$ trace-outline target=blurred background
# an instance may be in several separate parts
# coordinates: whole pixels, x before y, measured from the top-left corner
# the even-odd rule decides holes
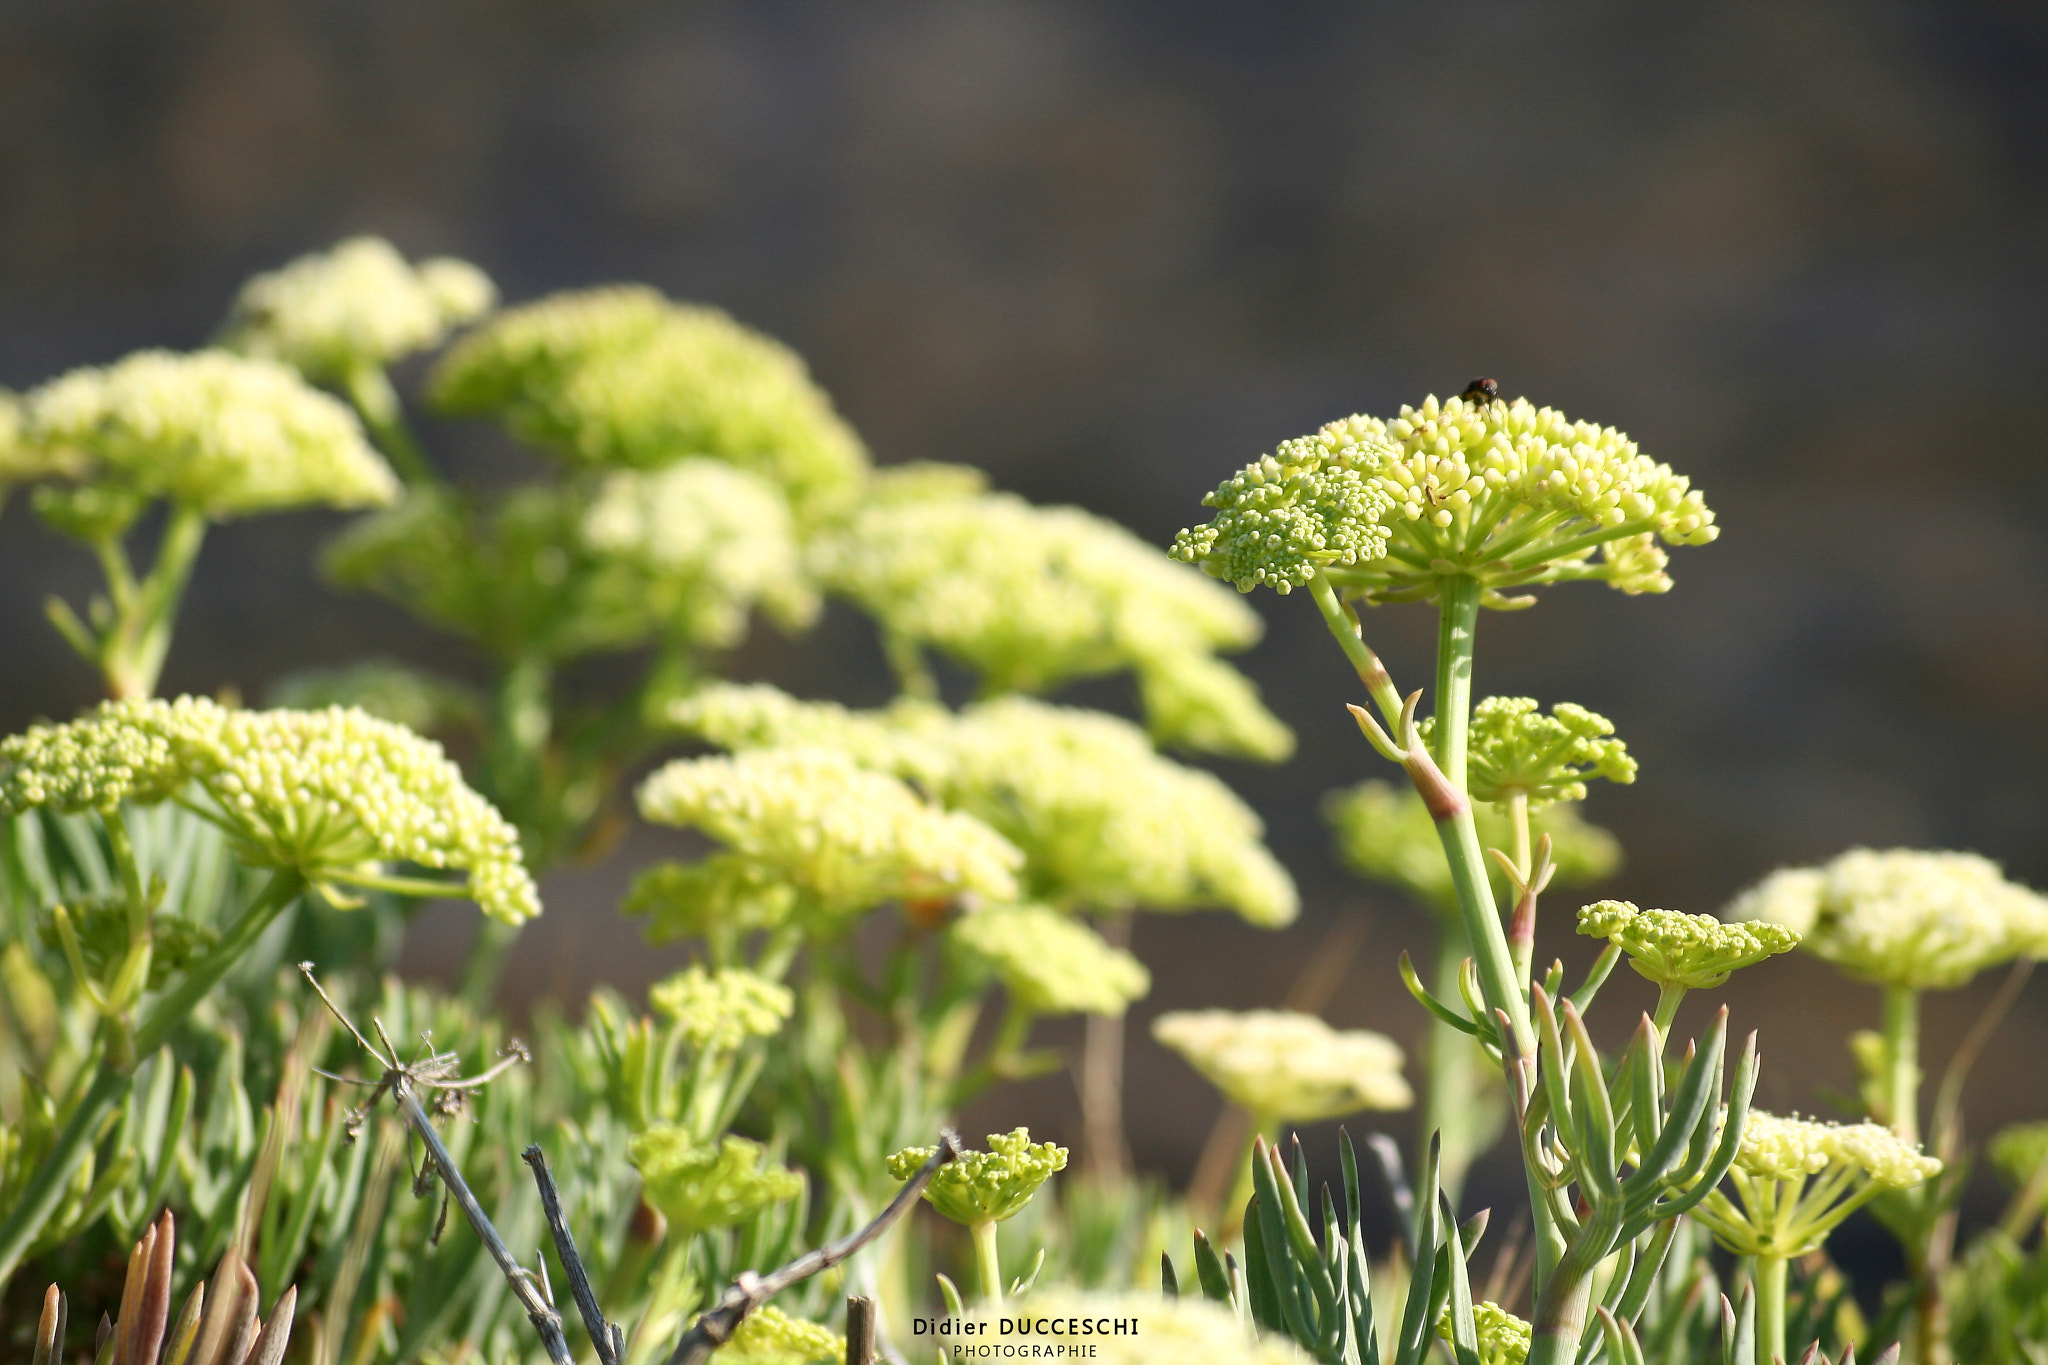
[[[1597,790],[1587,812],[1622,835],[1629,865],[1603,892],[1703,912],[1770,869],[1864,844],[1974,849],[2040,887],[2048,868],[2048,8],[2018,3],[1601,4],[733,3],[11,0],[0,12],[0,385],[17,388],[148,345],[201,345],[245,276],[358,232],[477,261],[515,302],[555,289],[634,279],[720,306],[797,347],[881,460],[964,460],[1034,500],[1080,504],[1165,544],[1219,479],[1284,439],[1356,410],[1383,414],[1486,373],[1503,389],[1624,430],[1703,487],[1725,530],[1717,545],[1674,551],[1668,599],[1572,585],[1482,625],[1479,691],[1577,701],[1612,717],[1643,765],[1633,788]],[[1395,984],[1393,954],[1424,934],[1422,913],[1339,872],[1318,807],[1325,790],[1386,771],[1341,709],[1357,686],[1306,600],[1258,595],[1270,635],[1243,663],[1302,741],[1282,768],[1219,767],[1264,814],[1309,908],[1277,936],[1213,915],[1140,918],[1136,941],[1158,984],[1133,1019],[1132,1134],[1140,1163],[1184,1176],[1215,1109],[1208,1089],[1141,1026],[1167,1007],[1273,1005],[1347,916],[1369,934],[1326,1014],[1418,1041],[1422,1017]],[[260,694],[283,671],[380,653],[460,670],[475,663],[381,603],[324,589],[310,559],[339,519],[307,513],[228,524],[208,539],[163,689]],[[86,596],[93,567],[14,502],[0,517],[0,725],[68,715],[95,700],[94,678],[41,619],[46,595]],[[1877,995],[1808,960],[1778,959],[1720,992],[1767,1048],[1761,1104],[1823,1112],[1852,1079],[1841,1034],[1876,1021]],[[608,979],[635,991],[675,960],[644,949],[612,904],[660,836],[643,830],[601,866],[558,875],[506,981],[515,1002]],[[811,694],[875,703],[890,686],[868,626],[838,610],[806,641],[754,640],[734,670]],[[2048,1110],[2048,979],[2007,1020],[1970,1096],[1977,1132]],[[968,1117],[1074,1136],[1072,1087],[1054,1076]],[[427,423],[430,443],[479,481],[526,467],[493,430]],[[1391,607],[1366,622],[1400,680],[1425,678],[1432,614]],[[474,914],[438,907],[416,922],[407,970],[448,975]],[[1995,982],[1929,1000],[1927,1056],[1944,1060]],[[1128,711],[1127,690],[1106,684],[1071,696]],[[1558,924],[1544,949],[1589,958]]]

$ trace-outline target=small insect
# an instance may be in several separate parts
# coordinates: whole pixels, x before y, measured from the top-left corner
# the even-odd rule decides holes
[[[1458,396],[1468,404],[1475,406],[1482,402],[1500,402],[1498,383],[1493,378],[1481,376],[1472,380]]]

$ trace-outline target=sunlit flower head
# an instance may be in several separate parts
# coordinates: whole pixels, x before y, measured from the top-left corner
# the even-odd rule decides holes
[[[1532,1328],[1530,1324],[1490,1301],[1480,1301],[1473,1304],[1480,1365],[1524,1365],[1532,1342]],[[1437,1335],[1447,1342],[1452,1341],[1450,1310],[1447,1304],[1436,1325]]]
[[[1476,801],[1503,803],[1518,795],[1526,798],[1532,811],[1554,802],[1584,800],[1586,779],[1597,777],[1621,784],[1633,783],[1638,766],[1606,718],[1571,703],[1558,703],[1547,716],[1532,698],[1488,697],[1477,704],[1470,717],[1468,791]],[[1434,738],[1434,717],[1418,727],[1426,743]]]
[[[652,986],[648,1001],[656,1012],[676,1021],[689,1045],[698,1050],[731,1050],[750,1038],[773,1036],[793,1013],[794,999],[790,988],[741,968],[709,970],[699,963]]]
[[[988,906],[958,918],[948,933],[957,950],[992,967],[1018,1006],[1033,1014],[1086,1013],[1117,1016],[1150,989],[1150,974],[1132,954],[1111,945],[1078,920],[1042,905]]]
[[[1801,942],[1798,932],[1782,925],[1761,921],[1725,923],[1710,916],[1654,909],[1644,911],[1628,901],[1605,900],[1583,907],[1578,914],[1578,933],[1591,937],[1605,938],[1623,950],[1638,973],[1661,986],[1696,989],[1721,985],[1734,971],[1790,950]]]
[[[688,1234],[739,1223],[767,1204],[795,1198],[803,1190],[803,1176],[767,1158],[762,1144],[728,1134],[713,1143],[698,1142],[684,1128],[661,1123],[632,1138],[628,1155],[641,1174],[643,1199]]]
[[[791,1317],[770,1303],[750,1312],[718,1354],[719,1365],[837,1365],[845,1359],[847,1348],[845,1338],[825,1326]]]
[[[1032,1143],[1026,1128],[1019,1127],[1008,1134],[989,1134],[987,1151],[967,1151],[939,1167],[924,1189],[922,1196],[947,1218],[966,1225],[1004,1221],[1022,1210],[1045,1181],[1067,1166],[1068,1150],[1051,1143]],[[934,1147],[912,1147],[888,1157],[888,1172],[899,1181],[908,1181],[934,1153]]]

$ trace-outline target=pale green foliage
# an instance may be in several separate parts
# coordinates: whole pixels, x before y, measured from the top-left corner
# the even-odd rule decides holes
[[[697,1142],[686,1129],[669,1124],[658,1124],[635,1136],[629,1146],[630,1159],[643,1177],[643,1198],[683,1231],[694,1233],[739,1223],[767,1204],[795,1198],[804,1188],[803,1176],[767,1159],[765,1149],[758,1143],[729,1134],[710,1144]]]
[[[1481,1301],[1473,1303],[1473,1310],[1480,1365],[1524,1365],[1532,1342],[1532,1329],[1530,1324],[1491,1301]],[[1448,1343],[1452,1340],[1450,1310],[1447,1304],[1436,1325],[1437,1335]]]
[[[1068,1150],[1050,1143],[1032,1144],[1027,1129],[1020,1127],[1010,1133],[988,1135],[988,1151],[967,1151],[939,1168],[923,1189],[923,1197],[946,1218],[967,1225],[1004,1221],[1021,1211],[1049,1176],[1067,1167]],[[897,1152],[886,1160],[891,1177],[907,1182],[932,1155],[935,1149],[913,1147]]]
[[[1444,571],[1470,574],[1486,585],[1488,606],[1519,605],[1499,595],[1502,589],[1563,579],[1599,579],[1630,593],[1665,591],[1670,585],[1658,542],[1704,545],[1719,533],[1699,493],[1616,430],[1570,421],[1555,410],[1527,403],[1430,399],[1389,422],[1359,415],[1327,425],[1240,472],[1204,501],[1220,513],[1210,524],[1182,532],[1173,553],[1248,591],[1262,582],[1284,591],[1326,571],[1342,586],[1378,601],[1430,596]]]
[[[1116,525],[1075,508],[1036,507],[1010,494],[952,492],[920,469],[916,496],[887,486],[814,547],[812,561],[821,581],[874,615],[898,652],[929,646],[977,671],[985,691],[1044,691],[1072,679],[1132,669],[1139,675],[1151,729],[1162,740],[1271,759],[1292,751],[1286,729],[1260,706],[1250,683],[1212,658],[1215,651],[1246,648],[1262,629],[1256,613]]]
[[[222,345],[245,354],[282,360],[312,379],[336,379],[358,366],[383,367],[404,356],[439,345],[452,328],[483,316],[496,300],[495,287],[477,267],[451,258],[433,258],[411,266],[385,239],[360,236],[343,242],[326,252],[304,255],[278,270],[257,275],[244,285],[223,328]]]
[[[1040,905],[989,906],[958,918],[948,932],[953,945],[994,969],[1019,1007],[1033,1014],[1087,1013],[1117,1016],[1150,989],[1150,974],[1133,955],[1108,943],[1075,918]]]
[[[2016,1188],[2025,1186],[2048,1159],[2048,1121],[2011,1125],[1995,1134],[1987,1147],[1993,1167]]]
[[[1400,1110],[1413,1104],[1413,1093],[1401,1073],[1404,1058],[1401,1048],[1386,1036],[1366,1030],[1336,1030],[1312,1015],[1282,1010],[1229,1011],[1172,1011],[1155,1019],[1152,1032],[1157,1040],[1179,1053],[1229,1099],[1263,1121],[1313,1122],[1362,1110]]]
[[[1818,868],[1780,870],[1736,899],[1727,909],[1728,919],[1766,919],[1802,932],[1804,949],[1863,979],[1914,989],[1942,989],[1960,986],[1982,969],[2016,957],[2048,954],[2048,899],[2003,877],[1996,864],[1971,853],[1855,849]]]
[[[819,1324],[794,1318],[768,1303],[746,1317],[716,1357],[720,1365],[837,1365],[846,1358],[846,1338]]]
[[[1457,914],[1456,892],[1435,823],[1411,785],[1371,780],[1327,794],[1323,812],[1334,828],[1339,856],[1352,871],[1364,878],[1401,887],[1444,914]],[[1552,841],[1553,885],[1583,886],[1606,879],[1620,867],[1620,844],[1607,830],[1584,821],[1574,803],[1558,802],[1531,816],[1532,839],[1548,833]],[[1490,804],[1474,808],[1482,846],[1510,849],[1512,838],[1507,816]]]
[[[267,693],[271,705],[303,710],[317,710],[332,706],[355,707],[375,717],[426,735],[459,724],[473,724],[480,719],[481,703],[473,692],[460,684],[395,663],[373,660],[334,669],[309,670],[287,676]]]
[[[768,749],[728,757],[675,761],[653,774],[638,792],[641,812],[650,821],[700,829],[754,863],[785,878],[818,911],[829,916],[859,911],[893,898],[943,896],[970,891],[1003,901],[1014,898],[1020,853],[1001,836],[971,816],[934,808],[895,778],[858,767],[849,755],[825,749]]]
[[[793,352],[714,309],[675,304],[648,287],[616,287],[561,294],[499,313],[452,348],[433,376],[433,398],[448,412],[496,416],[516,435],[582,466],[655,469],[692,455],[714,457],[755,473],[782,488],[793,506],[806,515],[851,499],[866,468],[865,451]]]
[[[125,800],[145,804],[166,800],[190,782],[206,792],[208,812],[228,830],[238,856],[251,866],[296,869],[317,887],[345,883],[382,863],[400,861],[467,872],[467,885],[449,884],[496,918],[516,923],[539,912],[537,893],[521,862],[517,834],[488,802],[471,790],[437,744],[356,710],[242,712],[188,696],[175,701],[109,701],[81,721],[35,728],[0,742],[0,808],[11,815],[32,807],[109,811]]]
[[[591,609],[622,622],[644,617],[640,635],[677,637],[706,645],[731,645],[744,634],[748,609],[758,600],[780,624],[793,628],[808,624],[817,615],[817,596],[804,575],[788,505],[777,488],[756,476],[714,460],[692,458],[653,472],[621,471],[608,475],[581,521],[583,542],[597,561]]]
[[[682,1037],[696,1050],[728,1050],[740,1046],[747,1038],[773,1036],[793,1012],[795,999],[789,988],[744,969],[733,968],[708,971],[700,963],[651,987],[648,1002],[657,1011],[679,1024]]]
[[[862,762],[912,779],[948,807],[973,814],[1025,852],[1024,879],[1031,897],[1064,905],[1166,909],[1226,905],[1256,924],[1278,925],[1290,922],[1299,908],[1292,881],[1263,845],[1259,818],[1215,776],[1160,758],[1141,729],[1116,717],[1010,696],[970,707],[956,716],[934,706],[908,702],[885,712],[853,712],[828,703],[799,702],[769,688],[719,685],[672,706],[671,719],[719,744],[735,747],[815,743],[843,749]]]
[[[1210,523],[1179,532],[1171,554],[1247,591],[1264,583],[1284,594],[1308,583],[1324,568],[1360,566],[1383,558],[1390,533],[1383,522],[1393,508],[1392,496],[1379,484],[1378,473],[1392,451],[1375,421],[1356,417],[1327,425],[1313,435],[1283,442],[1274,453],[1244,468],[1202,501],[1219,513]]]
[[[651,942],[741,934],[784,924],[795,907],[796,890],[775,871],[739,854],[718,854],[693,863],[660,862],[638,875],[621,905],[622,914],[651,917],[646,933]]]
[[[1614,727],[1604,717],[1571,703],[1558,703],[1546,717],[1532,698],[1488,697],[1477,704],[1470,717],[1468,791],[1475,800],[1503,804],[1518,795],[1527,797],[1531,811],[1558,801],[1583,801],[1586,778],[1598,777],[1621,784],[1633,783],[1638,766],[1621,740],[1612,738]],[[1434,717],[1418,726],[1424,741],[1434,743]]]
[[[1790,950],[1801,942],[1798,931],[1765,921],[1724,923],[1711,916],[1655,909],[1643,910],[1626,901],[1603,900],[1578,911],[1578,933],[1606,939],[1623,949],[1637,973],[1661,986],[1695,990],[1721,985],[1733,971]]]
[[[399,492],[396,477],[366,442],[353,412],[276,361],[248,358],[216,350],[185,354],[156,350],[138,352],[108,367],[76,369],[26,395],[21,440],[50,461],[69,461],[89,470],[96,484],[145,499],[164,498],[196,507],[216,518],[308,504],[350,508],[389,504]]]

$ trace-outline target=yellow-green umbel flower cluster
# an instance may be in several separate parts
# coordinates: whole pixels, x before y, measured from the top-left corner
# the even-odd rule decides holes
[[[1712,514],[1687,480],[1640,452],[1628,437],[1526,402],[1431,398],[1389,422],[1359,415],[1332,423],[1248,467],[1204,500],[1219,513],[1210,524],[1182,532],[1173,553],[1246,590],[1263,583],[1284,591],[1323,575],[1348,592],[1379,601],[1431,596],[1446,573],[1470,575],[1482,582],[1485,606],[1523,605],[1503,591],[1551,581],[1595,578],[1632,593],[1669,588],[1659,544],[1704,544],[1716,537]]]
[[[1798,931],[1768,922],[1723,922],[1711,916],[1655,909],[1643,910],[1628,901],[1605,900],[1583,907],[1578,913],[1578,933],[1607,939],[1628,954],[1632,967],[1645,978],[1666,988],[1697,989],[1721,985],[1733,971],[1790,950],[1801,942]]]
[[[1162,758],[1140,728],[1115,717],[1012,696],[970,707],[956,717],[933,705],[907,703],[883,712],[852,712],[828,703],[803,703],[766,687],[712,686],[671,707],[670,719],[718,744],[736,747],[818,744],[844,750],[859,762],[912,780],[949,808],[975,815],[1025,852],[1024,878],[1030,896],[1059,905],[1170,910],[1225,905],[1255,924],[1275,926],[1291,922],[1299,906],[1292,880],[1264,846],[1259,818],[1215,776]]]
[[[1072,507],[1037,507],[1007,493],[892,495],[884,475],[877,495],[813,549],[813,566],[828,588],[854,600],[878,620],[901,667],[929,646],[979,672],[985,690],[1044,691],[1070,679],[1127,670],[1138,673],[1152,731],[1166,741],[1272,760],[1291,753],[1292,735],[1262,707],[1250,682],[1214,658],[1216,651],[1248,648],[1261,634],[1259,618],[1230,594],[1178,565],[1119,526]]]
[[[1020,1009],[1033,1014],[1085,1013],[1112,1016],[1122,1014],[1130,1003],[1148,993],[1151,977],[1133,955],[1113,946],[1076,919],[1041,905],[990,906],[961,917],[948,932],[957,949],[993,968]]]
[[[819,1324],[792,1317],[772,1305],[764,1305],[747,1316],[718,1354],[719,1365],[837,1365],[846,1358],[846,1338]]]
[[[1472,1304],[1480,1365],[1524,1365],[1532,1342],[1532,1329],[1530,1324],[1491,1301],[1480,1301]],[[1448,1343],[1453,1340],[1449,1309],[1447,1305],[1436,1325],[1437,1335]]]
[[[47,458],[81,465],[95,481],[145,500],[164,497],[218,518],[312,503],[347,508],[387,504],[397,496],[398,480],[367,443],[353,413],[339,401],[311,387],[285,364],[216,350],[185,354],[155,350],[136,353],[108,367],[75,370],[26,395],[21,440]]]
[[[865,451],[793,352],[714,309],[675,304],[645,287],[617,287],[561,294],[499,313],[452,348],[433,377],[433,398],[446,412],[495,416],[515,434],[582,466],[655,469],[690,456],[711,456],[754,472],[780,487],[802,516],[843,504],[854,496],[866,469]]]
[[[304,255],[278,270],[257,275],[242,287],[223,330],[222,344],[241,353],[284,361],[311,379],[338,379],[357,366],[383,367],[404,356],[439,345],[452,329],[488,313],[497,296],[490,280],[475,266],[451,258],[433,258],[412,266],[382,238],[362,237],[346,240],[327,252]]]
[[[922,800],[898,779],[860,767],[843,752],[816,748],[755,750],[734,756],[675,761],[653,774],[638,792],[641,812],[650,821],[700,829],[752,863],[784,878],[823,916],[858,912],[888,899],[941,897],[969,891],[998,900],[1014,900],[1022,855],[995,831],[969,815],[939,809]]]
[[[803,1189],[803,1176],[767,1159],[761,1144],[729,1134],[714,1143],[699,1143],[683,1128],[663,1123],[634,1136],[629,1146],[629,1157],[642,1174],[642,1197],[686,1235],[739,1223],[767,1204],[795,1198]]]
[[[1314,1016],[1291,1011],[1260,1010],[1247,1012],[1208,1010],[1166,1013],[1153,1022],[1154,1037],[1183,1056],[1230,1100],[1247,1110],[1264,1125],[1282,1121],[1311,1122],[1364,1110],[1397,1110],[1411,1107],[1414,1095],[1401,1073],[1404,1057],[1400,1047],[1382,1034],[1363,1030],[1338,1031]]]
[[[226,829],[240,858],[252,866],[295,870],[316,887],[330,889],[374,878],[378,864],[400,862],[466,872],[466,883],[449,883],[449,893],[466,895],[492,916],[514,924],[539,913],[537,893],[522,863],[516,832],[489,803],[470,789],[437,744],[356,710],[242,712],[188,696],[174,701],[109,701],[81,721],[34,728],[0,743],[0,809],[11,815],[36,805],[62,811],[111,810],[124,801],[147,804],[169,799],[191,783],[206,795],[201,809]]]
[[[1340,858],[1361,877],[1403,888],[1446,915],[1457,915],[1456,891],[1435,822],[1413,786],[1372,780],[1328,794],[1323,809],[1334,830]],[[1574,803],[1560,801],[1531,816],[1532,839],[1547,834],[1552,840],[1553,885],[1577,887],[1605,879],[1620,867],[1620,844],[1609,831],[1584,821]],[[1474,809],[1481,846],[1504,848],[1513,846],[1508,817],[1490,803]]]
[[[1729,1179],[1737,1191],[1737,1202],[1717,1190],[1694,1213],[1736,1254],[1783,1259],[1814,1251],[1849,1213],[1883,1191],[1910,1188],[1941,1173],[1942,1163],[1877,1123],[1836,1124],[1750,1111]]]
[[[793,1012],[794,998],[789,988],[745,969],[729,968],[709,972],[703,965],[694,965],[650,988],[649,1002],[656,1011],[677,1022],[685,1039],[698,1051],[734,1049],[751,1037],[767,1037],[777,1033]]]
[[[1912,990],[1954,988],[1985,968],[2015,958],[2048,955],[2048,898],[2004,878],[1997,865],[1977,855],[1962,853],[1856,849],[1818,868],[1781,870],[1741,896],[1727,909],[1729,919],[1765,919],[1800,931],[1803,948],[1861,979]]]
[[[1607,719],[1572,703],[1558,703],[1546,717],[1532,698],[1489,697],[1475,707],[1470,720],[1468,786],[1470,795],[1477,801],[1505,803],[1520,795],[1533,811],[1557,801],[1580,801],[1586,797],[1585,779],[1596,776],[1622,785],[1634,782],[1637,765]],[[1433,740],[1435,725],[1432,717],[1418,727],[1426,743]]]
[[[808,624],[817,614],[817,595],[805,576],[788,504],[777,488],[756,476],[718,461],[692,458],[653,472],[621,471],[608,475],[581,521],[582,538],[598,564],[590,592],[594,610],[619,621],[612,634],[670,636],[717,647],[734,643],[744,634],[748,609],[757,601],[781,624],[793,628]]]
[[[1020,1126],[1008,1134],[989,1134],[987,1152],[968,1151],[940,1167],[925,1187],[922,1196],[947,1218],[968,1226],[1001,1222],[1019,1213],[1048,1178],[1067,1166],[1068,1150],[1051,1143],[1031,1143],[1028,1130]],[[907,1148],[888,1157],[887,1170],[898,1181],[909,1180],[933,1154],[935,1148]]]

